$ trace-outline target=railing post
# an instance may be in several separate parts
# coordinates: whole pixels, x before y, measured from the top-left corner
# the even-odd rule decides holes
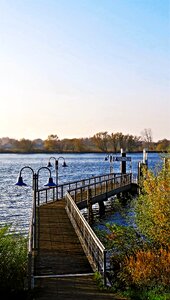
[[[36,206],[37,190],[37,183],[38,179],[37,174],[33,174],[33,192],[34,190],[33,197],[33,208],[34,212],[33,217],[33,238],[34,236],[33,241],[34,241],[33,244],[34,245],[33,248],[36,249],[36,230],[37,230],[36,226],[37,228],[36,223]]]
[[[40,203],[40,198],[39,191],[37,191],[38,195],[38,207]]]
[[[95,191],[95,197],[96,195],[96,178],[94,179]]]
[[[48,193],[46,189],[46,204],[48,200]]]
[[[28,256],[28,290],[31,290],[32,286],[32,255],[29,251]]]
[[[57,186],[53,189],[55,189],[55,199],[57,202],[58,198],[58,186]]]
[[[132,182],[132,173],[129,174],[129,180],[131,184]]]
[[[63,198],[63,184],[61,187],[61,198]]]
[[[115,179],[111,178],[111,184],[110,182],[111,187],[110,187],[112,191],[113,187],[113,180]]]
[[[74,193],[75,191],[74,196],[74,198],[75,204],[77,199],[76,195],[77,197],[76,188],[75,190]]]
[[[89,225],[92,225],[94,220],[93,217],[92,201],[92,192],[90,188],[88,188],[87,195],[87,201],[88,215],[88,221]]]
[[[106,179],[105,186],[105,193],[109,192],[108,191],[108,181]]]
[[[84,192],[85,180],[82,180],[82,188]]]
[[[114,174],[114,186],[116,182],[116,174]]]
[[[106,258],[107,250],[104,250],[103,253],[103,257],[104,255],[103,260],[103,272],[104,286],[108,285],[107,284],[106,277]]]

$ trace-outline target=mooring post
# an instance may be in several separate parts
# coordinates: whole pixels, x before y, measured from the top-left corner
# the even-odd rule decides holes
[[[122,174],[126,174],[126,160],[122,160],[121,163],[121,172]],[[122,157],[126,157],[126,152],[124,152],[124,151],[121,147],[121,153]]]
[[[94,220],[93,216],[92,201],[92,192],[90,188],[88,188],[87,199],[88,216],[88,221],[89,225],[92,225]]]
[[[139,162],[138,163],[138,181],[139,189],[139,193],[141,192],[141,188],[140,185],[141,181],[143,178],[143,171],[148,169],[148,162],[146,149],[143,149],[143,161]]]
[[[163,159],[163,163],[164,177],[166,178],[168,175],[168,171],[170,163],[170,157],[164,157]]]
[[[114,173],[113,172],[113,155],[110,155],[110,174]]]
[[[143,152],[143,165],[144,163],[147,167],[148,165],[148,159],[146,150],[144,147]]]
[[[99,216],[101,217],[105,215],[105,208],[104,201],[100,201],[98,202],[99,206]]]

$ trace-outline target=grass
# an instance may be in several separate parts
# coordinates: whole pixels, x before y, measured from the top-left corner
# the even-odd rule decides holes
[[[0,291],[8,293],[8,294],[23,293],[25,288],[25,281],[27,274],[27,238],[24,237],[18,234],[11,233],[9,225],[4,227],[0,228]]]

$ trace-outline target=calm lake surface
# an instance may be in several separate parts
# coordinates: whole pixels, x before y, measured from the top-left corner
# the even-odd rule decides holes
[[[20,169],[25,166],[29,166],[33,168],[35,172],[42,166],[47,166],[50,156],[55,156],[57,160],[60,156],[63,156],[68,166],[66,169],[62,167],[63,160],[59,159],[59,184],[65,182],[72,181],[108,173],[110,172],[110,165],[109,161],[105,161],[105,154],[64,154],[60,155],[38,154],[0,154],[0,227],[6,224],[11,225],[11,229],[24,234],[28,233],[31,212],[32,202],[32,175],[31,171],[27,169],[23,171],[22,175],[25,182],[29,185],[26,187],[17,187],[16,184]],[[127,172],[132,171],[133,174],[137,175],[138,162],[143,160],[143,153],[135,154],[127,153],[127,156],[130,156],[133,163],[127,162]],[[160,155],[156,153],[148,153],[148,168],[154,170],[157,166],[162,164],[162,159]],[[39,171],[39,187],[42,187],[47,182],[49,174],[44,170]],[[113,172],[120,172],[120,162],[114,162],[113,167]],[[55,182],[55,170],[53,167],[52,173]],[[51,163],[54,164],[54,160],[50,159]],[[116,154],[115,156],[120,156],[120,154]]]

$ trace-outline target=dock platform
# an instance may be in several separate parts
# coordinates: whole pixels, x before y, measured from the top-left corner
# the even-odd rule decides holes
[[[106,290],[100,290],[94,278],[94,273],[84,252],[74,229],[68,217],[65,207],[65,200],[63,199],[43,205],[38,207],[38,224],[39,222],[38,231],[38,249],[35,258],[35,274],[34,278],[35,294],[33,299],[38,300],[93,300],[104,300],[106,299],[119,300],[126,299],[117,296]]]

